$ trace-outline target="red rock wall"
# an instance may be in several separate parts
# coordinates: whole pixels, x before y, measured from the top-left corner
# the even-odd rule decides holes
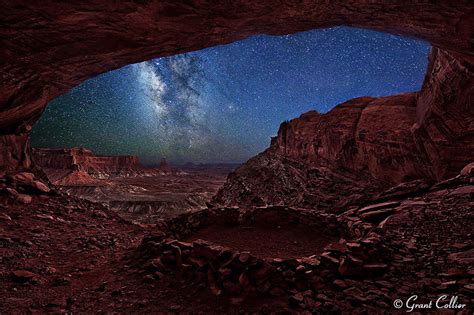
[[[272,150],[291,158],[312,162],[325,161],[338,167],[368,171],[373,177],[396,183],[415,178],[427,178],[439,180],[455,176],[466,165],[474,160],[474,107],[471,99],[474,91],[474,82],[471,64],[456,60],[446,52],[435,49],[431,54],[428,70],[422,90],[417,93],[410,93],[380,98],[363,97],[350,100],[338,106],[324,116],[311,111],[281,126],[277,136],[272,142]]]
[[[18,169],[27,169],[31,167],[31,161],[29,151],[30,150],[28,142],[28,134],[24,134],[16,135],[0,135],[0,171],[10,171]]]
[[[20,3],[2,0],[0,14],[0,74],[0,135],[18,135],[24,133],[40,116],[48,102],[89,78],[103,72],[136,62],[231,42],[256,34],[282,34],[338,25],[349,25],[417,37],[428,41],[440,49],[432,58],[432,68],[437,72],[430,76],[419,96],[417,112],[417,145],[420,151],[425,151],[434,167],[436,176],[443,173],[446,163],[453,163],[455,169],[470,155],[467,149],[461,152],[460,161],[454,160],[461,146],[472,143],[472,107],[469,101],[472,90],[472,65],[474,58],[473,12],[474,4],[470,1],[444,1],[432,2],[382,1],[332,2],[279,0],[275,1],[194,1],[178,2],[169,0],[124,2],[83,1],[74,3],[51,1],[24,1]],[[16,152],[3,153],[2,168],[21,168],[28,158],[15,158]],[[20,151],[27,155],[26,141]],[[4,146],[0,151],[9,151],[12,146]],[[379,168],[372,160],[370,168]],[[330,149],[332,155],[339,149]]]
[[[343,169],[368,172],[375,177],[390,182],[400,182],[411,178],[430,177],[430,171],[427,159],[418,152],[411,132],[411,128],[415,122],[415,110],[416,93],[409,93],[394,96],[379,98],[372,98],[366,97],[353,99],[338,106],[328,113],[324,115],[313,112],[309,112],[289,122],[282,124],[277,137],[273,139],[270,151],[295,159],[316,164],[328,164]]]
[[[474,160],[474,77],[473,73],[474,69],[472,64],[454,59],[453,55],[435,48],[430,57],[430,62],[423,86],[417,96],[416,123],[412,128],[417,144],[418,150],[426,154],[432,167],[432,173],[436,179],[447,178],[456,174],[466,165]]]
[[[71,149],[33,149],[33,155],[35,163],[42,168],[53,169],[59,169],[78,170],[93,173],[98,173],[103,172],[110,173],[114,173],[121,170],[140,170],[142,167],[137,156],[96,156],[89,150],[82,148],[73,148]]]

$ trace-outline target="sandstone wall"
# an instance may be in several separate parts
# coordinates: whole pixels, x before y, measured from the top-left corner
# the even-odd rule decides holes
[[[445,177],[472,156],[472,137],[472,73],[474,33],[472,20],[474,5],[469,1],[408,2],[394,1],[321,2],[317,1],[265,1],[261,2],[244,0],[219,2],[199,1],[178,2],[170,1],[109,2],[95,1],[65,3],[49,1],[23,1],[20,5],[10,1],[2,1],[0,38],[0,133],[9,145],[1,144],[1,169],[21,168],[28,165],[28,147],[22,136],[40,116],[48,102],[89,78],[103,72],[136,62],[231,42],[257,34],[283,34],[339,25],[360,27],[417,37],[428,41],[438,48],[432,57],[431,66],[425,85],[417,97],[416,124],[413,130],[416,135],[417,154],[424,154],[423,161],[404,162],[410,156],[402,152],[407,148],[395,149],[396,165],[402,165],[410,177],[418,164],[431,164],[432,177]],[[373,141],[358,140],[361,146],[368,150],[366,156],[378,147]],[[367,162],[369,169],[379,172],[380,167],[388,164],[377,159]],[[411,118],[405,112],[403,120],[405,126]],[[328,148],[328,154],[335,154],[341,150]],[[411,147],[410,139],[404,139]]]
[[[395,183],[417,178],[425,178],[440,180],[454,176],[466,165],[474,160],[474,107],[471,99],[474,90],[472,68],[469,64],[460,62],[445,52],[435,49],[430,56],[430,63],[422,90],[417,93],[410,93],[378,98],[363,97],[350,100],[338,106],[325,115],[309,112],[291,121],[282,124],[277,136],[272,142],[271,151],[296,159],[316,163],[323,161],[337,167],[360,171],[366,171],[376,178]]]
[[[51,169],[59,169],[84,171],[90,173],[114,173],[123,170],[140,170],[142,167],[137,156],[96,156],[89,150],[83,148],[61,149],[33,149],[33,157],[36,164],[42,168]]]

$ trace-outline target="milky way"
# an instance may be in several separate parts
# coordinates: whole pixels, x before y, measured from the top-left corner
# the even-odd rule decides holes
[[[99,154],[137,154],[145,164],[154,164],[163,156],[176,163],[195,162],[242,162],[266,148],[282,121],[294,118],[309,110],[326,112],[343,101],[360,96],[381,96],[418,90],[421,86],[426,68],[430,45],[421,41],[367,30],[339,27],[281,36],[257,36],[235,43],[131,65],[98,76],[85,82],[51,102],[33,129],[31,140],[34,147],[63,147],[84,146]]]

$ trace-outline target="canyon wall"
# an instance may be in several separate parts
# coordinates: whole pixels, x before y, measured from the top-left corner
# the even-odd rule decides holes
[[[277,136],[273,138],[269,151],[276,154],[280,154],[290,158],[316,164],[321,161],[339,168],[357,171],[366,171],[375,177],[388,181],[400,182],[408,178],[414,178],[425,177],[428,172],[426,159],[418,154],[410,129],[415,121],[415,107],[416,93],[412,93],[380,98],[373,98],[367,97],[352,99],[336,107],[327,114],[323,115],[316,112],[309,112],[281,125]]]
[[[339,135],[330,130],[327,136],[318,131],[318,140],[313,136],[308,136],[318,143],[305,142],[308,148],[289,148],[288,153],[293,155],[300,151],[304,158],[314,150],[316,155],[353,168],[364,168],[384,178],[394,177],[395,182],[408,177],[426,176],[433,178],[443,178],[456,171],[467,160],[472,159],[472,65],[474,58],[473,4],[469,1],[408,2],[404,1],[359,1],[355,2],[277,1],[259,2],[246,0],[214,2],[210,1],[153,1],[116,2],[90,1],[71,3],[62,3],[55,1],[23,1],[19,3],[0,0],[1,7],[0,16],[0,122],[0,170],[13,170],[31,167],[27,135],[49,101],[89,78],[101,73],[132,63],[232,42],[257,34],[282,34],[340,25],[359,27],[416,37],[430,42],[435,48],[431,58],[429,71],[422,90],[414,96],[400,96],[403,105],[397,105],[398,99],[373,100],[364,108],[355,109],[350,115],[336,109],[335,113],[348,116],[347,126],[354,129],[355,119],[360,116],[359,127],[350,131],[338,126],[333,126],[346,136],[345,141],[334,139]],[[369,124],[375,120],[379,126],[390,119],[395,112],[402,127],[388,137],[391,146],[381,146],[383,135]],[[394,154],[394,161],[382,159],[390,154]],[[321,148],[323,142],[336,147]]]
[[[264,152],[253,158],[229,175],[227,182],[214,198],[215,203],[227,205],[286,204],[312,207],[326,203],[328,208],[335,209],[344,205],[339,202],[342,195],[346,204],[352,201],[363,202],[380,193],[390,186],[413,180],[438,181],[458,175],[462,168],[474,160],[474,107],[471,100],[474,85],[471,65],[455,59],[446,52],[435,49],[431,53],[428,71],[421,91],[378,98],[368,97],[355,98],[337,106],[325,115],[312,111],[290,121],[281,124],[277,136],[272,139],[270,147]]]
[[[416,122],[411,128],[419,152],[424,153],[431,165],[431,176],[437,179],[447,178],[458,173],[468,162],[474,161],[474,68],[472,63],[458,60],[449,53],[438,49],[433,49],[424,82],[421,91],[417,93],[416,110]]]
[[[325,115],[309,112],[296,119],[282,124],[276,138],[272,140],[271,151],[296,159],[314,163],[323,160],[337,167],[358,171],[365,171],[375,177],[395,184],[409,179],[424,178],[440,180],[454,176],[466,165],[474,160],[474,108],[471,98],[473,94],[474,82],[471,65],[457,61],[445,52],[434,49],[430,56],[430,62],[424,84],[420,92],[377,98],[366,97],[353,99],[339,105]]]
[[[135,171],[143,169],[143,166],[141,165],[137,156],[98,156],[93,154],[92,151],[82,148],[60,149],[55,149],[35,148],[33,151],[33,157],[35,164],[44,169],[65,170],[73,170],[82,171],[91,174],[99,174],[103,173],[110,174],[114,174],[126,171]]]

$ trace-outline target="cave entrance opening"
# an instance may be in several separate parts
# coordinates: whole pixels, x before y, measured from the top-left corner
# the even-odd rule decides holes
[[[302,112],[307,119],[329,111],[338,104],[355,97],[366,96],[377,97],[420,90],[426,69],[430,47],[426,42],[357,28],[337,27],[281,36],[255,36],[242,41],[193,52],[150,60],[111,71],[84,82],[67,93],[51,101],[39,121],[32,127],[31,142],[36,163],[45,170],[52,182],[68,192],[93,201],[108,202],[135,217],[151,218],[173,216],[185,210],[202,208],[224,183],[228,173],[253,156],[265,150],[282,122],[298,117]]]

